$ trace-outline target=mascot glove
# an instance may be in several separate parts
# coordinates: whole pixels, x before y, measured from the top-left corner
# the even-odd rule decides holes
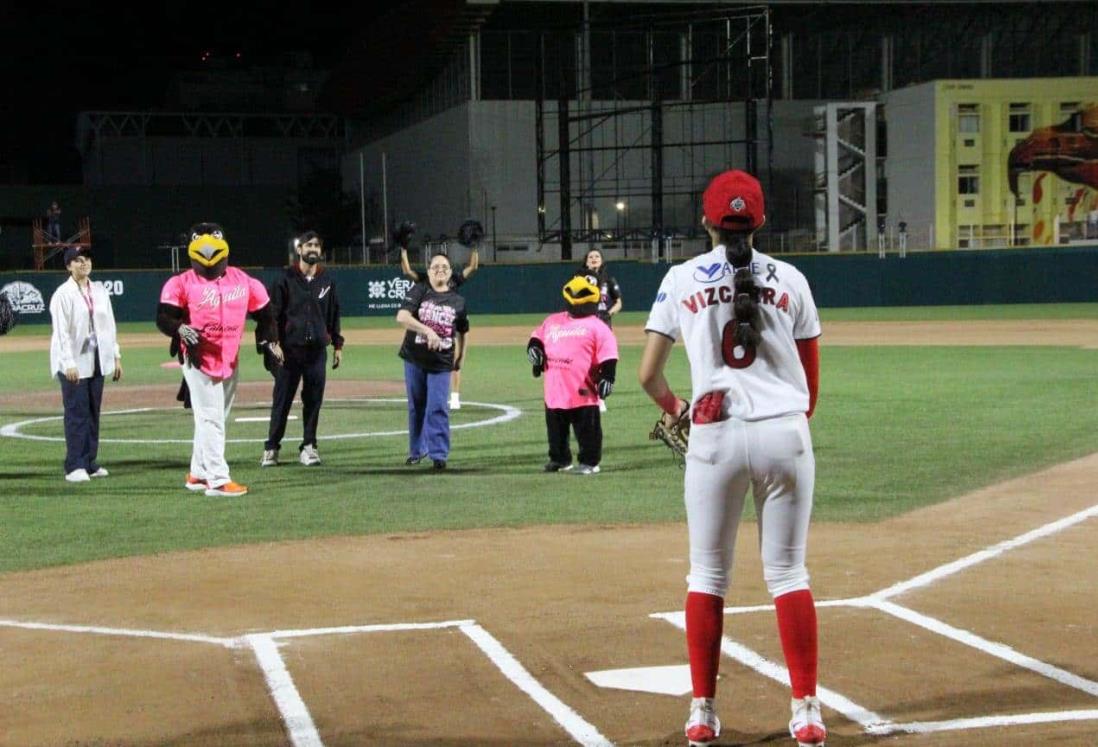
[[[612,394],[614,382],[607,379],[600,379],[597,384],[597,390],[600,398],[604,400],[608,398]]]
[[[198,344],[199,340],[199,334],[196,329],[186,324],[181,324],[178,328],[177,333],[182,341],[189,347],[192,347]]]

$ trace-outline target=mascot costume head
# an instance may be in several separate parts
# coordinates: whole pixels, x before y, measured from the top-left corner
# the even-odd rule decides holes
[[[571,317],[581,317],[593,315],[597,312],[601,295],[597,286],[586,276],[577,275],[570,279],[563,287],[562,294],[567,304],[566,309]]]
[[[193,226],[189,232],[188,256],[191,261],[191,265],[195,272],[208,280],[215,280],[224,275],[228,262],[229,246],[225,238],[223,230],[220,225],[213,223],[200,223]]]

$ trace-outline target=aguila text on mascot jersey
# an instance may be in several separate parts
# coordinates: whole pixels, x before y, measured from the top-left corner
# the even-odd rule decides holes
[[[228,265],[229,243],[221,226],[214,223],[198,223],[189,232],[188,256],[193,267],[170,278],[162,289],[156,320],[158,328],[172,339],[172,352],[178,355],[183,367],[184,383],[179,396],[190,405],[194,415],[194,436],[190,471],[184,482],[185,488],[215,496],[238,496],[247,493],[247,488],[232,481],[224,455],[226,424],[235,394],[238,375],[238,355],[247,317],[255,319],[257,344],[281,361],[282,355],[267,290],[261,282],[240,269]]]

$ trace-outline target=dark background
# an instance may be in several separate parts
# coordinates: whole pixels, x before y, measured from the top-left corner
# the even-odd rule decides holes
[[[351,44],[365,36],[373,22],[396,2],[371,3],[370,9],[351,11],[346,3],[298,1],[245,7],[223,2],[217,9],[194,7],[189,3],[0,3],[0,97],[5,109],[0,135],[0,182],[42,184],[79,183],[81,162],[74,144],[76,114],[83,110],[146,110],[163,108],[166,89],[175,73],[209,66],[242,67],[279,64],[295,53],[308,52],[319,70],[338,67]]]

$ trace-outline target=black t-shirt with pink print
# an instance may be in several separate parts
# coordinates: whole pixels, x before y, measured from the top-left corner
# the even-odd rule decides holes
[[[440,350],[429,350],[426,337],[410,330],[406,332],[399,354],[400,357],[430,372],[451,371],[454,364],[455,337],[468,331],[469,325],[464,298],[453,290],[437,292],[427,283],[416,283],[404,298],[400,308],[408,311],[419,321],[434,330],[444,342]]]

